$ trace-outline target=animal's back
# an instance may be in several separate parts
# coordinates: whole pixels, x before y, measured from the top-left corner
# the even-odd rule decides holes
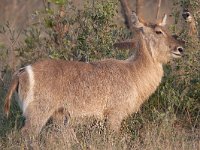
[[[103,117],[104,112],[113,109],[117,109],[117,107],[129,107],[130,99],[134,99],[133,95],[134,91],[133,83],[131,83],[131,75],[126,63],[120,61],[114,60],[108,60],[97,62],[90,63],[76,62],[56,60],[44,60],[31,65],[34,73],[35,81],[34,95],[35,99],[39,105],[53,105],[49,107],[65,107],[69,112],[71,116],[86,116],[94,115],[99,117]],[[123,108],[124,110],[129,109],[127,108]]]

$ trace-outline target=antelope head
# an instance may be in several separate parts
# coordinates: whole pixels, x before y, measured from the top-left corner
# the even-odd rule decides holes
[[[167,17],[167,15],[165,15],[161,21],[155,24],[142,22],[141,23],[140,19],[134,19],[136,26],[133,26],[138,30],[139,30],[140,37],[141,37],[145,46],[148,50],[153,59],[161,63],[167,63],[170,59],[171,58],[180,58],[183,52],[183,47],[181,46],[181,42],[177,40],[174,36],[170,35],[165,29],[164,26],[165,28]],[[137,18],[136,14],[134,12],[132,18]]]
[[[143,49],[145,47],[153,60],[163,64],[163,63],[167,63],[171,58],[178,58],[182,56],[184,50],[182,46],[181,47],[181,42],[177,40],[174,36],[170,35],[165,28],[165,27],[167,20],[167,15],[164,15],[164,16],[161,21],[157,21],[157,23],[148,23],[143,20],[143,19],[138,17],[137,15],[140,10],[139,8],[136,13],[134,12],[130,13],[130,18],[129,22],[133,25],[129,28],[135,32],[134,38],[136,37],[140,41],[142,40],[143,46],[142,45]],[[142,1],[137,0],[137,7],[143,5],[138,3]],[[132,44],[133,45],[137,45],[138,40],[136,43]],[[132,40],[133,43],[136,40]],[[117,44],[116,47],[118,47]]]

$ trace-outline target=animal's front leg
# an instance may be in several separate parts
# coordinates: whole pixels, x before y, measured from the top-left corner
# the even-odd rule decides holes
[[[51,117],[51,118],[53,122],[53,124],[55,124],[59,126],[65,125],[69,124],[70,115],[69,112],[64,108],[63,107],[59,108],[59,109],[55,111]]]
[[[116,131],[114,132],[118,132],[120,131],[121,123],[123,120],[127,115],[123,110],[119,110],[115,109],[117,110],[113,110],[108,113],[106,117],[108,120],[107,120],[108,122],[108,126],[111,128],[109,129]]]

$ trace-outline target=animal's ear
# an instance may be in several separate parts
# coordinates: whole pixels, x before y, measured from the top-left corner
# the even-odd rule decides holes
[[[138,18],[137,14],[135,14],[137,13],[133,11],[131,15],[131,22],[132,22],[134,27],[137,28],[142,28],[144,25],[145,24],[143,20]]]
[[[163,18],[162,19],[162,20],[159,24],[159,26],[165,26],[167,21],[167,15],[165,14]]]
[[[126,40],[128,41],[124,41],[115,43],[114,44],[113,46],[118,49],[133,49],[135,46],[135,42],[131,40]]]

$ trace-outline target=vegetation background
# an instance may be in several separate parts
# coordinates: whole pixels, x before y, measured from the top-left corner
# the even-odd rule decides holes
[[[88,62],[106,58],[126,59],[134,50],[125,50],[121,51],[113,48],[115,42],[133,37],[129,30],[124,25],[119,2],[115,0],[89,0],[81,1],[59,0],[39,1],[9,1],[3,0],[0,6],[1,15],[0,34],[0,149],[29,149],[29,142],[21,136],[19,131],[23,124],[24,119],[18,106],[13,97],[13,102],[11,108],[11,114],[7,120],[3,112],[4,98],[10,82],[13,72],[18,68],[34,62],[39,59],[46,58],[72,60]],[[200,5],[199,0],[163,0],[161,16],[166,11],[170,17],[168,28],[172,33],[178,34],[180,38],[186,41],[186,51],[183,58],[172,62],[165,66],[165,76],[161,84],[158,89],[144,105],[139,113],[133,114],[123,122],[120,135],[112,132],[105,127],[105,123],[93,118],[87,118],[79,120],[78,123],[72,120],[67,128],[58,124],[52,124],[51,121],[45,126],[39,138],[30,137],[34,141],[31,146],[35,149],[188,149],[200,149],[200,48],[198,35],[189,36],[187,24],[183,20],[181,16],[183,8],[187,8],[194,16],[197,23],[197,29],[200,30]],[[153,15],[157,4],[157,0],[149,0],[145,6],[149,9],[144,9],[144,16],[145,20],[155,22]],[[134,10],[135,2],[130,1],[131,6]]]

